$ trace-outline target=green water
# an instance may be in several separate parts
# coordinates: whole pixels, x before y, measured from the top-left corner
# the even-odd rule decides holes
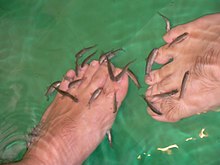
[[[163,45],[162,36],[165,32],[165,23],[157,13],[159,11],[168,17],[171,21],[173,26],[187,22],[206,14],[220,12],[220,1],[196,0],[157,0],[138,0],[134,1],[124,0],[62,0],[0,0],[0,125],[0,163],[5,159],[20,160],[26,149],[25,142],[26,136],[39,121],[49,103],[44,96],[46,87],[52,82],[60,79],[67,70],[74,67],[74,53],[85,47],[97,44],[99,52],[123,47],[125,51],[112,61],[117,66],[122,66],[129,61],[135,58],[136,62],[130,67],[138,76],[143,87],[138,91],[134,84],[130,83],[128,94],[120,109],[118,116],[113,126],[113,148],[110,148],[106,139],[102,142],[92,155],[85,161],[85,165],[95,165],[99,164],[108,165],[129,165],[142,164],[165,165],[184,164],[196,165],[207,164],[215,165],[220,164],[219,154],[220,150],[220,135],[219,126],[220,114],[216,112],[195,116],[176,123],[159,123],[146,114],[146,103],[137,96],[144,93],[147,87],[144,83],[144,70],[145,64],[144,60],[152,48]],[[173,144],[178,145],[178,149],[171,149],[172,153],[157,151],[158,147],[166,147]],[[209,136],[205,138],[201,138],[197,135],[204,127]],[[190,137],[196,138],[190,141],[184,141]]]

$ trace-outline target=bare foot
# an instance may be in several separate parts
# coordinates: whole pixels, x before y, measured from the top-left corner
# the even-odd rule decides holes
[[[220,31],[220,14],[214,14],[212,15],[204,16],[192,22],[178,26],[170,30],[163,38],[168,43],[161,47],[155,61],[160,64],[165,64],[161,69],[155,70],[150,73],[145,80],[150,86],[146,93],[147,98],[150,100],[157,109],[161,111],[162,115],[158,115],[154,113],[148,108],[148,113],[156,120],[168,122],[174,122],[192,115],[212,110],[220,105]],[[185,90],[182,91],[184,95],[180,98],[180,94],[183,76],[189,70],[189,76],[186,82]],[[177,89],[179,92],[171,96],[168,95],[161,97],[156,94],[159,94],[169,92]],[[184,33],[188,33],[184,40],[177,42],[173,42],[176,38]],[[171,63],[166,63],[172,59]]]
[[[111,128],[117,113],[114,113],[114,97],[116,92],[117,107],[118,109],[126,94],[128,87],[128,78],[125,74],[119,82],[112,82],[109,77],[106,62],[100,65],[98,61],[93,61],[89,66],[87,65],[80,69],[78,78],[73,70],[67,71],[66,77],[71,78],[62,81],[60,87],[61,90],[68,92],[79,99],[78,103],[75,102],[69,97],[58,94],[43,116],[41,122],[41,129],[39,137],[30,147],[24,158],[27,162],[26,165],[33,160],[36,160],[37,164],[51,164],[55,165],[70,164],[81,164],[95,149],[104,137],[107,131]],[[103,89],[98,97],[88,104],[92,94],[98,88]],[[69,90],[68,87],[71,79],[84,79]],[[116,74],[120,72],[120,69],[115,69]]]

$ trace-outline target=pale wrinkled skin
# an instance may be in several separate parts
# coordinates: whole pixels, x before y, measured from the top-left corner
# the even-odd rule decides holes
[[[128,78],[126,73],[119,82],[114,82],[110,80],[108,73],[106,62],[100,65],[98,61],[93,61],[90,65],[86,65],[81,69],[79,71],[79,76],[76,78],[83,78],[82,84],[78,84],[72,88],[68,89],[69,80],[64,80],[61,82],[60,89],[68,92],[73,95],[78,97],[79,101],[77,104],[68,97],[63,97],[62,95],[58,94],[43,116],[41,121],[42,125],[39,141],[33,143],[24,157],[23,161],[15,164],[36,165],[52,165],[81,164],[95,149],[103,139],[105,137],[106,133],[111,127],[117,114],[118,113],[114,113],[114,93],[117,93],[117,105],[120,106],[127,92],[128,86]],[[103,87],[103,90],[97,99],[92,102],[92,105],[88,106],[89,101],[92,94],[98,87]],[[67,72],[66,76],[71,77],[75,77],[75,71],[71,70]],[[114,69],[115,74],[117,74],[122,70],[118,69]]]
[[[159,54],[154,61],[160,64],[166,64],[162,68],[151,72],[149,76],[145,78],[146,83],[150,85],[146,93],[147,98],[155,102],[154,103],[163,114],[162,116],[155,114],[148,108],[148,113],[156,120],[167,122],[175,122],[181,119],[200,113],[206,112],[214,109],[220,106],[220,14],[214,14],[212,15],[204,16],[192,22],[182,25],[180,25],[170,30],[164,37],[164,39],[167,43],[159,49]],[[183,76],[186,71],[189,71],[189,78],[186,83],[186,88],[183,98],[179,99],[179,94],[170,97],[156,98],[152,99],[151,95],[168,92],[176,89],[180,90]],[[185,40],[170,47],[169,44],[177,37],[186,32],[190,34]],[[166,63],[173,57],[173,61],[167,64]]]

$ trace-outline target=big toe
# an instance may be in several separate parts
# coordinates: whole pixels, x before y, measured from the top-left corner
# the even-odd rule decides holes
[[[189,30],[189,26],[190,28],[189,23],[187,24],[179,25],[173,28],[164,35],[163,38],[165,42],[170,43],[175,39],[182,34],[186,32],[189,32],[190,29]]]

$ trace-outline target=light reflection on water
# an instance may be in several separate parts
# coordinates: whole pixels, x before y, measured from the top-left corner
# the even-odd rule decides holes
[[[169,0],[151,1],[130,1],[126,0],[116,1],[112,0],[96,1],[83,1],[77,0],[62,2],[57,0],[39,1],[24,1],[0,1],[0,39],[0,135],[0,164],[3,159],[17,160],[21,158],[26,148],[26,141],[27,135],[38,122],[49,103],[44,96],[46,88],[53,81],[60,80],[63,75],[69,68],[73,68],[73,54],[84,47],[96,44],[99,50],[109,50],[123,47],[126,52],[113,61],[118,66],[123,65],[130,60],[136,58],[136,62],[130,67],[137,73],[143,88],[138,91],[134,85],[130,83],[129,92],[123,104],[113,127],[113,149],[110,148],[106,139],[88,159],[84,164],[130,164],[152,164],[156,165],[167,164],[205,164],[219,164],[218,157],[220,145],[218,123],[220,115],[214,112],[200,115],[175,123],[159,123],[150,118],[145,112],[146,104],[137,96],[146,90],[143,73],[146,55],[153,47],[157,47],[163,44],[162,36],[165,32],[163,19],[156,13],[160,11],[170,19],[173,26],[186,22],[205,14],[219,11],[220,2],[208,2],[204,0],[188,1],[181,0],[173,1]],[[178,144],[179,150],[173,149],[171,156],[159,151],[156,148],[168,146],[172,144]],[[209,134],[208,138],[199,139],[198,134],[203,127]],[[196,140],[184,141],[190,137],[196,138]],[[141,154],[141,159],[136,158]]]

